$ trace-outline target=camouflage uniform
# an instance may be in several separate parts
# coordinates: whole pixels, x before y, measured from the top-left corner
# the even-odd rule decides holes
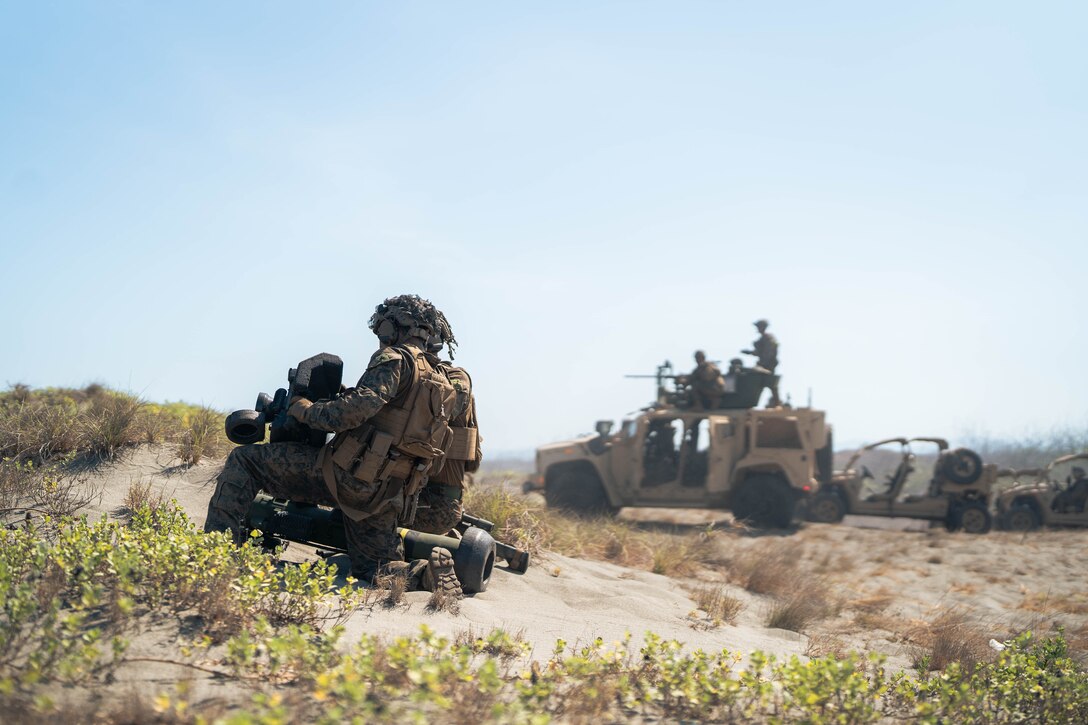
[[[774,373],[778,363],[778,344],[774,335],[763,331],[760,336],[753,344],[753,352],[757,356],[759,367],[763,368],[770,373]]]
[[[425,533],[446,534],[459,524],[463,515],[463,495],[468,474],[477,470],[483,457],[478,444],[472,460],[447,458],[439,472],[432,476],[419,495],[418,508],[411,528]],[[456,412],[451,419],[451,428],[477,428],[477,422],[475,401],[471,391],[471,384],[465,372],[446,367],[450,379],[459,393]]]
[[[266,445],[248,445],[235,448],[227,459],[210,502],[205,531],[230,531],[238,543],[244,541],[248,533],[245,524],[250,504],[258,491],[263,490],[274,496],[302,502],[334,506],[338,504],[326,486],[319,461],[321,449],[303,443],[270,443]],[[354,575],[370,579],[382,563],[403,559],[403,545],[395,529],[405,503],[402,498],[372,502],[377,486],[360,482],[344,470],[334,466],[339,495],[344,502],[368,513],[367,517],[357,521],[345,516],[348,551]],[[397,395],[407,364],[396,349],[385,347],[376,352],[356,387],[348,389],[331,400],[315,402],[302,415],[302,422],[317,430],[340,432],[358,427]]]
[[[720,406],[721,395],[725,392],[724,381],[719,367],[710,361],[702,360],[687,378],[691,386],[695,405],[704,409],[714,409]]]
[[[757,356],[757,370],[762,370],[774,375],[778,362],[778,344],[774,335],[765,331],[769,324],[766,320],[758,320],[755,324],[760,333],[760,337],[753,343],[753,349],[742,351]],[[771,393],[771,398],[768,404],[769,407],[778,407],[781,403],[778,391],[778,383],[775,379],[770,385]]]

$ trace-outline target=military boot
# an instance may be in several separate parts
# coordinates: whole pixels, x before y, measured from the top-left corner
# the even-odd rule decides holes
[[[436,546],[432,551],[425,571],[422,578],[422,585],[425,590],[442,593],[449,597],[460,599],[464,596],[461,586],[454,570],[454,560],[450,550]]]

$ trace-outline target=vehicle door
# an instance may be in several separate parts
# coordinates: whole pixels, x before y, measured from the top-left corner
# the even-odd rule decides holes
[[[628,497],[632,495],[637,491],[642,441],[645,434],[645,422],[637,419],[627,419],[622,422],[618,431],[611,439],[612,447],[610,456],[611,470],[613,479]]]
[[[724,499],[728,496],[732,472],[740,450],[741,442],[737,422],[728,416],[713,416],[708,419],[709,431],[709,462],[706,486],[709,499]]]
[[[753,417],[750,424],[752,445],[749,454],[744,461],[744,467],[761,466],[772,466],[782,469],[792,486],[801,487],[812,483],[813,462],[811,453],[814,453],[813,441],[806,439],[811,437],[811,432],[801,425],[798,416],[784,416],[779,413],[767,414],[758,411]]]

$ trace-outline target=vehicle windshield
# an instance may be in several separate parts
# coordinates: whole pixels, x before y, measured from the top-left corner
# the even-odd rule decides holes
[[[860,474],[867,470],[872,475],[872,479],[866,481],[864,486],[875,492],[884,492],[890,489],[893,485],[896,473],[902,463],[907,449],[897,441],[887,443],[870,449],[861,451],[856,461],[853,465],[853,469]]]

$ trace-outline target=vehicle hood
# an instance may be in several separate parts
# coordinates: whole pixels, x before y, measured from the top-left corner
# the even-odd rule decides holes
[[[538,457],[543,456],[551,457],[556,456],[560,457],[573,454],[583,453],[587,450],[587,446],[589,442],[598,437],[596,434],[590,433],[585,435],[564,441],[557,442],[539,446],[536,450]]]

